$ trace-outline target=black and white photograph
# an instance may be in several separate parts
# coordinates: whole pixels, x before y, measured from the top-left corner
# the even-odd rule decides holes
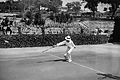
[[[0,80],[120,80],[120,0],[0,0]]]

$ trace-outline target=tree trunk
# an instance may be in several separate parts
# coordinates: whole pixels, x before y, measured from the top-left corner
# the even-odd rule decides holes
[[[120,43],[120,8],[118,8],[115,13],[114,18],[114,23],[115,21],[114,26],[114,28],[113,33],[110,40],[109,41],[113,43]]]
[[[114,22],[115,20],[115,22],[114,26],[115,24],[114,28],[113,33],[113,38],[112,42],[120,42],[120,17],[115,17]]]
[[[63,33],[65,36],[66,33],[66,29],[64,27],[63,29]]]
[[[118,7],[118,5],[114,3],[113,5],[112,3],[113,10],[111,18],[112,20],[114,18],[116,11]]]
[[[21,35],[22,34],[21,29],[21,27],[18,27],[18,34]]]
[[[95,11],[93,11],[93,18],[95,18]]]
[[[111,19],[114,19],[114,17],[116,10],[114,10],[111,16]]]
[[[41,28],[42,34],[42,36],[45,36],[45,29],[43,25]]]

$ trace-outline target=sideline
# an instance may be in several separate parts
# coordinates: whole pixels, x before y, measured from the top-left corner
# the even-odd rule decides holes
[[[82,67],[93,71],[97,73],[107,74],[104,72],[99,70],[86,66],[80,64],[76,62],[72,61],[73,62],[69,62],[67,63],[71,63],[80,67]],[[61,57],[51,54],[48,55],[50,55],[57,58],[61,59]]]

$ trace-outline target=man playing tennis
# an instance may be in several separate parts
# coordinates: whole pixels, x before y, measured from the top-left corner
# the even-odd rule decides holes
[[[57,45],[53,45],[53,47],[57,47],[62,45],[66,45],[67,47],[66,53],[64,55],[66,61],[71,62],[72,61],[71,54],[72,50],[77,47],[75,45],[73,42],[74,41],[72,41],[70,36],[66,36],[64,41],[61,42],[56,44]]]

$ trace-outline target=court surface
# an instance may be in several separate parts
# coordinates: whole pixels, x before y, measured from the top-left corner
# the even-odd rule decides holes
[[[63,54],[65,53],[66,47],[64,46],[59,47],[51,49],[44,53],[40,53],[43,51],[50,48],[49,46],[47,47],[40,47],[30,48],[26,48],[4,49],[0,49],[0,80],[99,80],[96,78],[100,77],[95,73],[100,73],[98,72],[104,73],[108,73],[113,74],[117,76],[120,76],[120,45],[108,44],[104,44],[100,45],[80,45],[75,48],[72,53],[72,57],[73,61],[72,63],[65,62],[64,59]],[[106,78],[108,79],[103,79],[106,80],[112,80],[114,79]]]

